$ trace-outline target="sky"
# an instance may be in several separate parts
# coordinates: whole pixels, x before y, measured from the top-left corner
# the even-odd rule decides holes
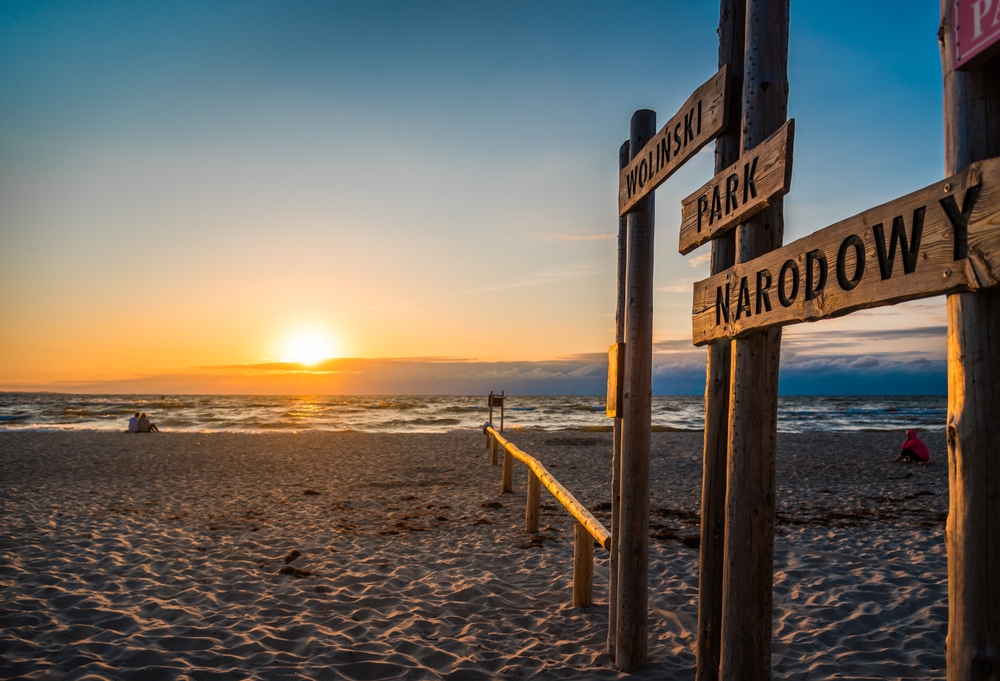
[[[618,152],[634,109],[654,109],[661,126],[717,68],[718,2],[219,2],[4,2],[0,12],[0,390],[199,393],[469,394],[492,390],[532,394],[603,393],[607,348],[614,340]],[[785,205],[785,243],[941,179],[943,175],[942,92],[937,40],[938,1],[843,2],[792,2],[789,47],[789,115],[797,120],[793,180]],[[945,299],[933,298],[784,329],[780,389],[783,394],[944,394],[947,388]],[[711,143],[657,190],[654,295],[654,393],[698,394],[704,391],[705,351],[690,344],[692,283],[708,276],[707,245],[684,257],[677,252],[680,201],[714,175]]]

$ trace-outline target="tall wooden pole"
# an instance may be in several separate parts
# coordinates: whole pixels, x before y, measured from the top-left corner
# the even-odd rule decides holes
[[[772,629],[777,393],[781,329],[775,327],[732,342],[730,413],[729,425],[730,439],[727,472],[727,504],[725,530],[725,563],[720,678],[747,681],[770,679],[771,635]],[[746,11],[743,117],[741,149],[746,153],[779,128],[787,118],[788,81],[787,72],[789,0],[748,0]],[[780,246],[783,238],[783,202],[779,200],[736,230],[737,262],[746,262]]]
[[[620,473],[619,551],[615,662],[620,671],[632,672],[645,666],[647,659],[647,605],[649,476],[651,409],[653,262],[654,196],[651,192],[628,213],[628,250],[625,327],[626,346],[621,408],[623,414]],[[630,128],[630,154],[633,158],[656,133],[655,111],[638,109],[632,117]]]
[[[619,480],[622,423],[621,410],[613,420],[613,441],[611,511],[611,526],[612,544],[609,561],[609,602],[607,652],[613,659],[615,654],[615,640],[617,625],[618,536],[619,532],[620,482]],[[615,343],[625,342],[625,290],[627,271],[627,216],[621,216],[619,220],[618,233],[618,260],[616,302],[616,328]],[[619,152],[619,169],[623,169],[630,160],[630,143],[627,139],[621,146]],[[617,376],[621,381],[622,373],[620,365]]]
[[[729,437],[729,407],[731,342],[727,341],[708,346],[707,357],[701,516],[701,528],[696,677],[698,681],[717,681],[719,675],[722,616],[725,537],[726,472]],[[721,0],[719,30],[719,66],[730,65],[732,93],[742,93],[745,42],[746,0]],[[740,155],[742,96],[730,96],[729,129],[716,139],[715,167],[717,173],[735,163]],[[722,272],[735,264],[735,232],[730,232],[712,241],[711,274]]]
[[[1000,420],[1000,292],[996,290],[948,295],[948,377],[949,391],[947,429],[950,499],[946,536],[948,559],[949,619],[946,647],[948,681],[976,679],[1000,679],[1000,528],[1000,464],[994,432]],[[976,71],[959,72],[952,70],[952,18],[948,10],[954,0],[941,0],[941,29],[939,33],[944,84],[945,175],[953,175],[974,162],[1000,155],[1000,58],[993,58]]]

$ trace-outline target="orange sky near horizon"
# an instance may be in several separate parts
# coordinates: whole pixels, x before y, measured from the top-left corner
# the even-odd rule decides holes
[[[650,32],[672,25],[672,40],[635,40],[634,8],[614,4],[396,5],[389,16],[364,3],[291,9],[266,3],[215,5],[144,6],[128,13],[104,4],[34,10],[29,4],[0,7],[0,378],[0,390],[93,385],[170,375],[209,377],[248,370],[259,363],[296,358],[295,345],[312,343],[334,358],[431,358],[519,363],[599,357],[614,340],[618,151],[635,108],[654,108],[661,126],[716,69],[718,6],[711,3],[639,3]],[[891,8],[865,8],[883,19],[857,23],[846,9],[820,5],[792,7],[789,114],[796,117],[795,174],[786,206],[785,243],[941,178],[943,151],[935,2],[903,16]],[[656,191],[654,340],[663,345],[655,360],[696,373],[705,353],[690,346],[691,283],[708,276],[707,245],[685,257],[676,252],[681,200],[713,176],[711,143]],[[894,362],[943,359],[944,299],[934,299],[833,321],[786,330],[790,359],[883,357]],[[906,107],[872,107],[874,100],[907,102]]]

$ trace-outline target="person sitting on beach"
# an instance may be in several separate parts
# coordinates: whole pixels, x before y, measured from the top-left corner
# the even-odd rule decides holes
[[[127,433],[138,433],[138,427],[140,414],[137,412],[128,422]]]
[[[138,421],[138,432],[159,432],[159,431],[156,425],[150,421],[145,413],[142,413]]]
[[[900,453],[893,461],[893,463],[905,461],[917,463],[927,463],[930,459],[929,451],[925,444],[918,438],[915,430],[907,430],[905,439]]]

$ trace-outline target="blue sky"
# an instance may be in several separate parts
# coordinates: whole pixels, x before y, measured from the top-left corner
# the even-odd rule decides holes
[[[305,333],[327,344],[331,355],[370,359],[352,391],[466,392],[469,366],[506,367],[496,378],[529,392],[601,392],[601,356],[613,339],[617,153],[635,108],[653,108],[661,125],[717,67],[716,2],[613,3],[397,2],[7,3],[0,6],[0,289],[0,389],[91,389],[137,381],[166,390],[179,375],[208,392],[221,367],[252,367],[282,358],[289,343]],[[938,2],[791,3],[789,115],[796,118],[794,177],[786,205],[786,242],[931,183],[943,175],[941,83],[937,44]],[[945,392],[945,303],[940,297],[785,330],[781,385],[783,393]],[[712,176],[711,148],[694,158],[657,191],[654,389],[659,393],[699,393],[704,373],[704,351],[689,346],[691,283],[707,276],[706,246],[683,258],[676,252],[680,200]],[[392,383],[404,358],[414,370]]]

